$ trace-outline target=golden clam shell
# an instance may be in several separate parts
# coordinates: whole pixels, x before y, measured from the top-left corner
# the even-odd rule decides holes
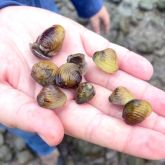
[[[117,71],[119,69],[117,56],[116,52],[112,49],[111,48],[107,48],[107,49],[100,51],[95,52],[93,56],[93,60],[98,68],[99,68],[103,71],[107,73],[113,73]]]

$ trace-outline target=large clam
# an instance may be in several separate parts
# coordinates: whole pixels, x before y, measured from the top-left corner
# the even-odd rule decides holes
[[[60,25],[53,25],[44,31],[37,39],[34,43],[30,44],[30,47],[33,54],[38,57],[42,59],[49,59],[55,55],[57,51],[58,52],[61,49],[63,41],[65,36],[65,32],[64,28]]]

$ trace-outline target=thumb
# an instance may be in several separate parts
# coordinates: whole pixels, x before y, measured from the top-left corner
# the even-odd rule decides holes
[[[24,93],[9,86],[8,85],[0,84],[0,114],[0,122],[5,125],[9,127],[12,127],[21,129],[25,131],[34,132],[38,133],[38,134],[44,141],[50,145],[56,145],[60,143],[62,139],[64,134],[64,130],[62,125],[60,121],[54,112],[50,110],[43,108],[39,107],[32,98],[28,96]]]

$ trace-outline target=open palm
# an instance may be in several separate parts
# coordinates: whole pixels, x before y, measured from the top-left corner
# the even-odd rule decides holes
[[[0,14],[0,54],[1,58],[0,63],[0,78],[1,82],[0,87],[0,122],[9,127],[16,127],[27,131],[36,132],[50,145],[56,145],[62,140],[64,133],[99,145],[137,156],[150,159],[159,159],[165,157],[165,113],[164,109],[165,105],[165,93],[144,81],[150,79],[153,71],[150,63],[140,56],[124,48],[109,42],[103,38],[72,21],[63,17],[47,11],[39,9],[27,7],[9,7],[2,10]],[[88,63],[88,70],[85,76],[86,81],[92,82],[96,89],[96,96],[87,104],[79,105],[75,103],[72,91],[66,90],[68,101],[64,107],[53,111],[39,107],[36,102],[36,95],[40,92],[41,86],[34,82],[30,75],[31,69],[33,64],[39,61],[31,52],[28,44],[34,42],[37,36],[53,24],[60,24],[66,29],[66,34],[63,45],[61,50],[53,60],[59,66],[66,62],[67,55],[80,52],[86,54],[86,59]],[[121,117],[122,109],[109,103],[108,97],[113,89],[118,86],[124,86],[131,90],[138,98],[146,99],[152,104],[154,112],[143,122],[136,126],[130,126],[125,124]],[[97,51],[109,47],[115,49],[119,57],[120,69],[117,73],[111,75],[104,73],[97,69],[91,58],[92,54]]]

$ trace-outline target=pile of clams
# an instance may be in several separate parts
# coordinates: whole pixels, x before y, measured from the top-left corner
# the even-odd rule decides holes
[[[34,43],[30,44],[30,48],[33,54],[41,60],[33,65],[31,72],[32,78],[39,84],[43,86],[42,90],[38,93],[37,100],[38,104],[42,107],[54,110],[54,109],[59,108],[65,105],[67,98],[66,94],[60,89],[63,88],[70,89],[75,89],[75,99],[78,104],[86,103],[94,97],[95,91],[94,87],[91,83],[85,82],[81,82],[83,75],[85,75],[87,67],[85,59],[85,55],[81,53],[73,54],[68,56],[65,63],[58,67],[56,64],[51,61],[51,58],[55,56],[58,53],[62,46],[63,41],[65,36],[65,32],[64,28],[60,25],[53,25],[53,26],[45,30],[37,39]]]
[[[87,70],[87,64],[85,60],[85,55],[81,53],[74,54],[68,55],[65,63],[60,66],[58,66],[50,60],[61,50],[62,46],[65,36],[65,32],[64,28],[60,25],[53,25],[47,29],[40,35],[38,37],[34,43],[30,44],[30,48],[33,55],[34,55],[40,59],[40,61],[34,64],[31,71],[31,76],[36,82],[42,86],[41,90],[37,96],[37,101],[39,106],[50,109],[54,110],[63,106],[64,106],[67,101],[67,97],[61,88],[70,89],[75,89],[75,100],[77,104],[81,104],[86,103],[92,99],[95,95],[95,88],[91,83],[87,82],[82,82],[83,77]],[[152,110],[151,105],[147,101],[143,100],[139,100],[134,97],[125,87],[117,87],[112,93],[109,98],[110,102],[117,105],[124,106],[122,116],[124,120],[127,124],[133,125],[141,122],[150,114]],[[95,52],[93,56],[93,60],[97,67],[104,72],[112,74],[118,71],[119,67],[117,56],[116,52],[112,48],[107,48],[107,49]]]

